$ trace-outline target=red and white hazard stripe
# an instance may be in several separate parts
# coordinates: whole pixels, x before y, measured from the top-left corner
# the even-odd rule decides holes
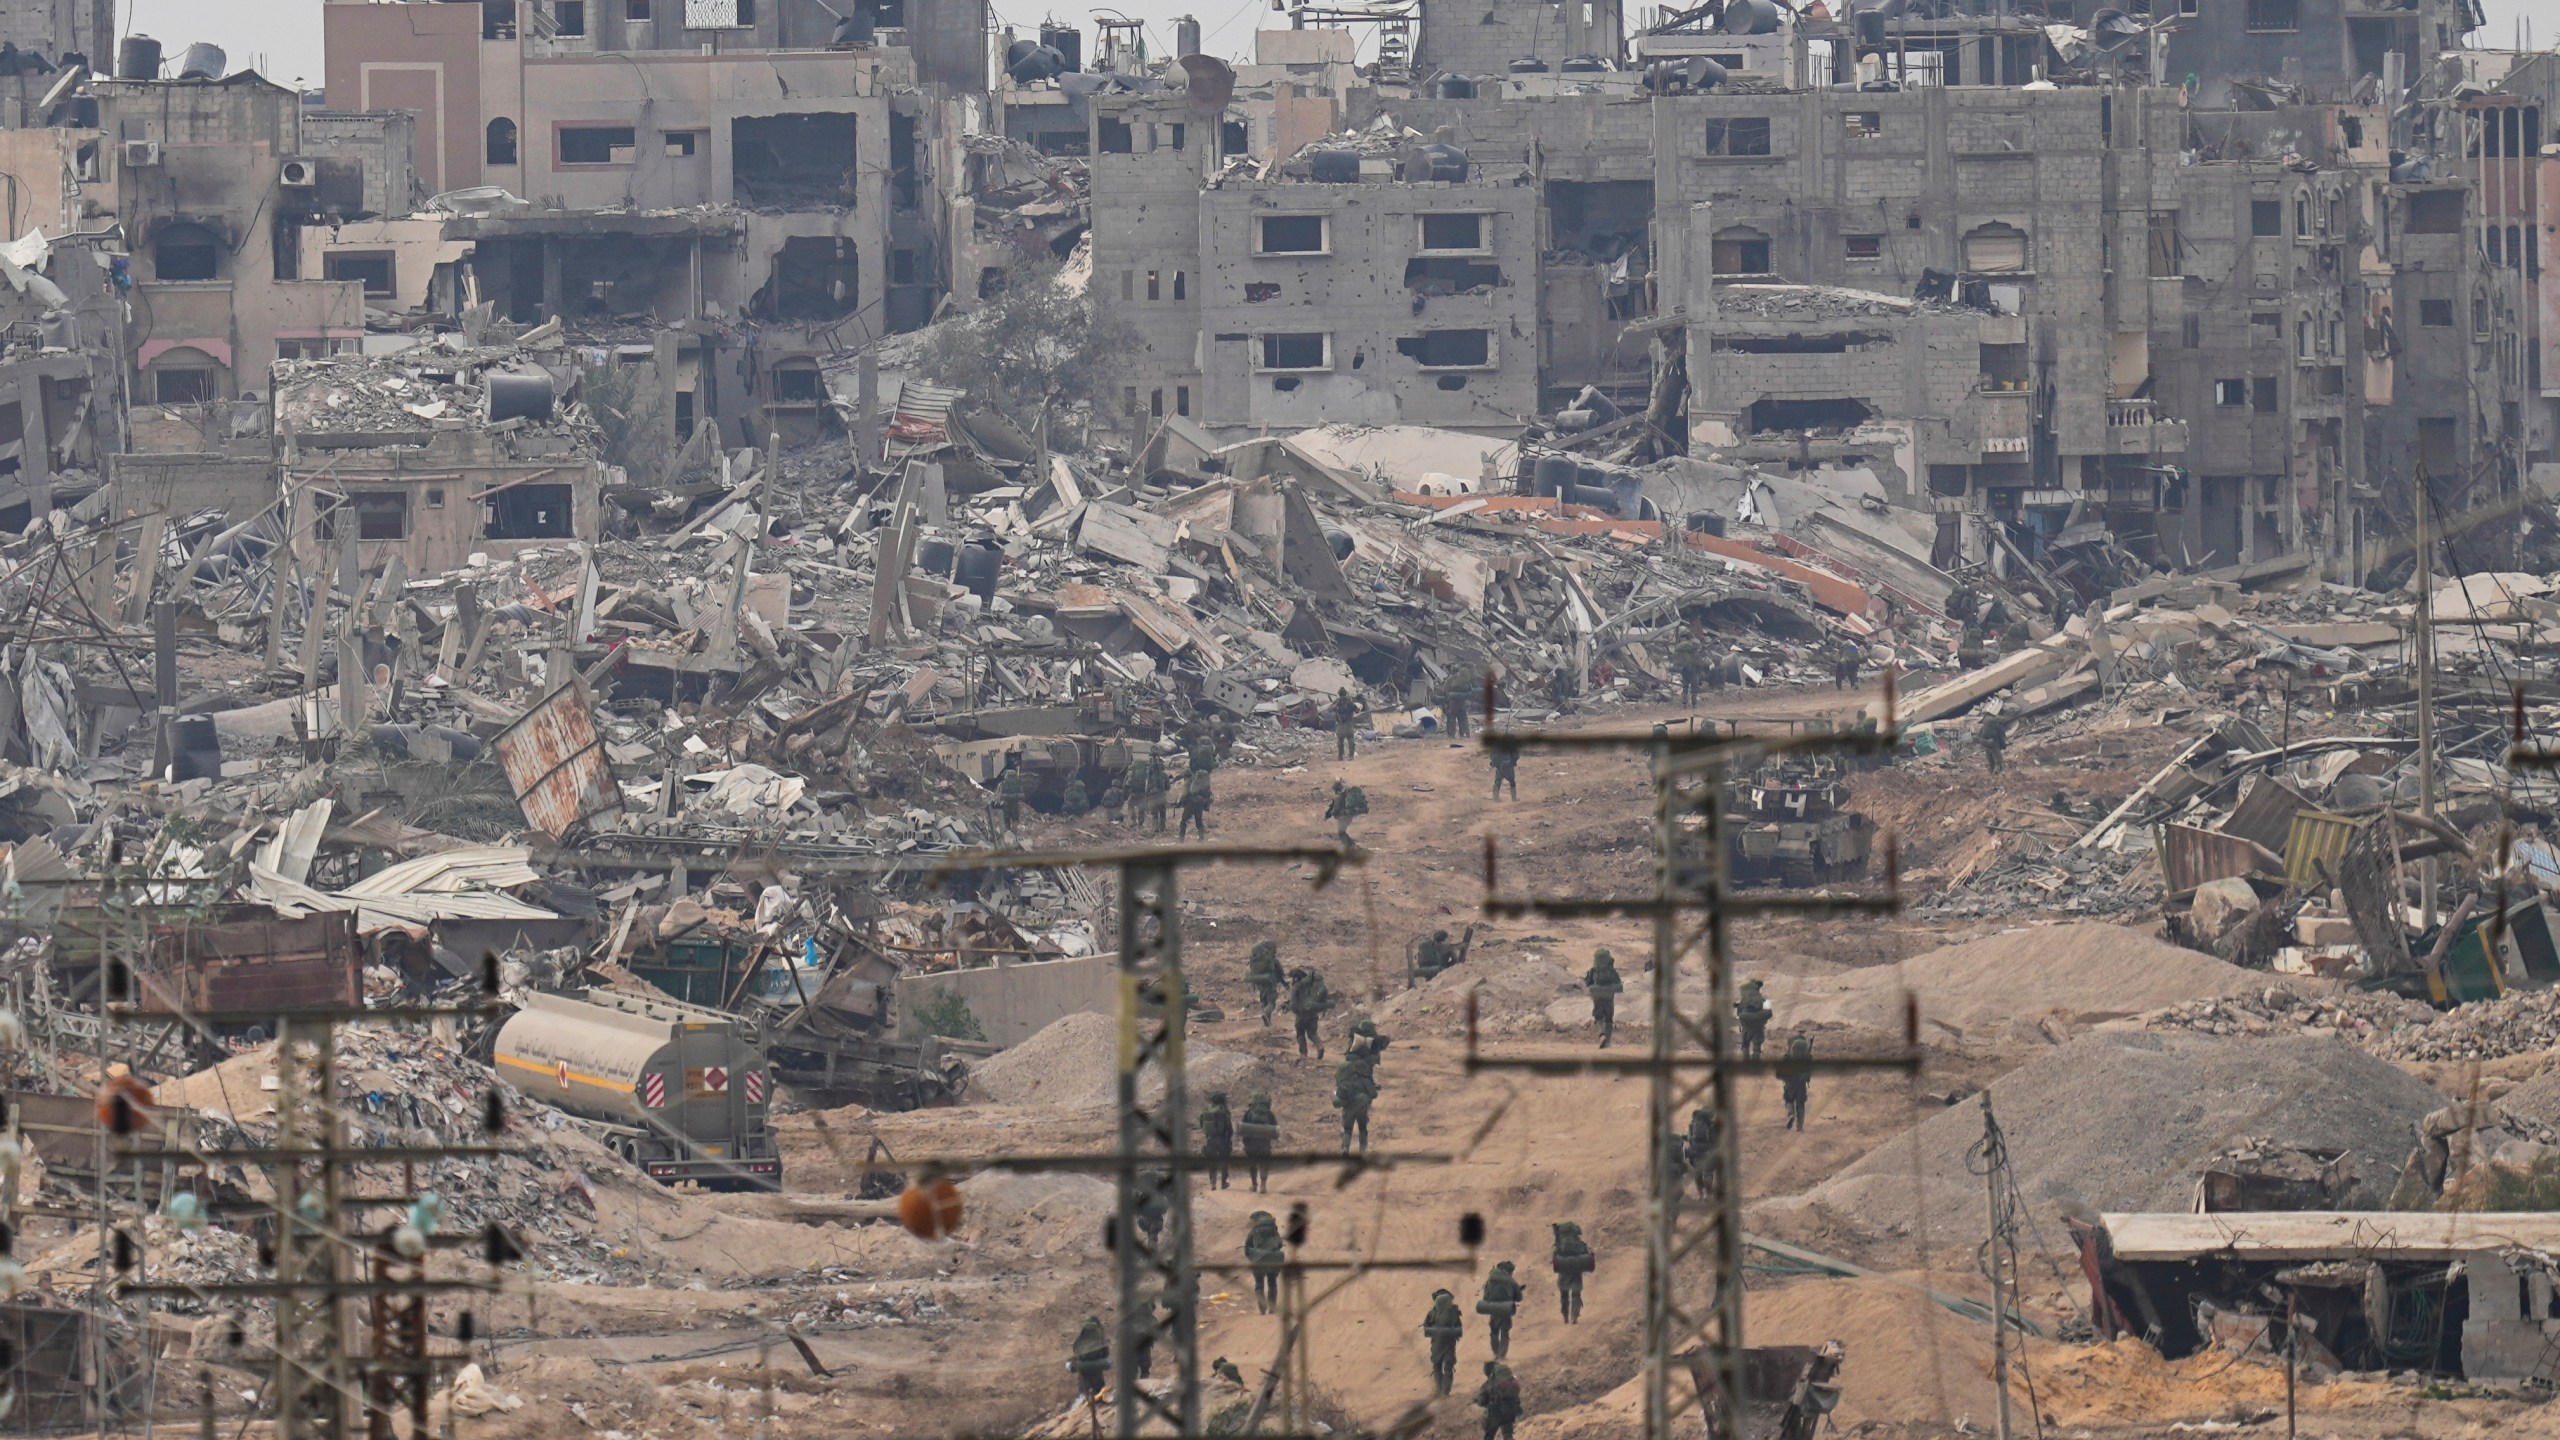
[[[652,1072],[642,1077],[641,1098],[645,1108],[657,1109],[664,1108],[666,1095],[666,1079],[663,1074]]]
[[[766,1095],[766,1076],[763,1070],[750,1070],[745,1072],[743,1081],[746,1101],[751,1104],[759,1104],[764,1102]]]

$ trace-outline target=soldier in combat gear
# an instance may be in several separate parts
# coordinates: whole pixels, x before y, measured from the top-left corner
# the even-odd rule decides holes
[[[1195,768],[1186,777],[1181,804],[1181,818],[1177,835],[1178,841],[1189,836],[1195,827],[1203,841],[1207,838],[1206,816],[1213,799],[1210,771]]]
[[[1017,827],[1027,788],[1018,765],[1008,764],[999,783],[998,792],[1004,828],[1009,831]]]
[[[1339,690],[1332,707],[1337,743],[1337,761],[1345,761],[1356,758],[1359,706],[1348,688]]]
[[[1518,800],[1517,775],[1519,756],[1515,749],[1498,748],[1491,751],[1488,758],[1493,771],[1493,788],[1492,799],[1499,800],[1506,785],[1510,790],[1512,799]]]
[[[1581,1235],[1579,1225],[1574,1222],[1560,1222],[1553,1225],[1553,1251],[1550,1265],[1557,1278],[1561,1314],[1565,1324],[1577,1324],[1582,1310],[1583,1279],[1596,1268],[1596,1255]]]
[[[1098,1318],[1088,1317],[1074,1340],[1068,1368],[1076,1375],[1081,1395],[1088,1404],[1094,1404],[1107,1381],[1111,1368],[1111,1345],[1107,1334]]]
[[[1483,1440],[1492,1440],[1499,1434],[1503,1440],[1516,1440],[1516,1426],[1522,1407],[1518,1383],[1509,1368],[1497,1360],[1485,1362],[1484,1371],[1486,1377],[1472,1403],[1483,1409]]]
[[[1358,1055],[1349,1055],[1338,1065],[1335,1086],[1335,1104],[1342,1114],[1342,1154],[1351,1154],[1356,1128],[1359,1148],[1364,1155],[1368,1149],[1370,1108],[1377,1094],[1377,1088],[1370,1062]]]
[[[1681,1157],[1700,1198],[1707,1196],[1715,1177],[1716,1160],[1717,1123],[1715,1113],[1703,1105],[1692,1111],[1687,1132],[1681,1142]]]
[[[1476,1310],[1489,1317],[1488,1336],[1496,1359],[1507,1358],[1513,1316],[1526,1293],[1525,1287],[1516,1279],[1514,1262],[1506,1261],[1496,1265],[1484,1285]]]
[[[1608,1048],[1613,1037],[1615,1003],[1624,986],[1614,966],[1614,957],[1607,948],[1595,950],[1592,966],[1583,978],[1583,985],[1592,1005],[1593,1020],[1600,1030],[1600,1048]]]
[[[1801,1131],[1805,1130],[1810,1078],[1813,1068],[1813,1048],[1811,1038],[1800,1031],[1790,1041],[1786,1053],[1776,1067],[1786,1108],[1786,1128]]]
[[[1432,1372],[1437,1393],[1446,1396],[1453,1392],[1457,1347],[1463,1333],[1463,1317],[1451,1292],[1444,1288],[1433,1292],[1433,1304],[1421,1328],[1429,1341]]]
[[[1211,1188],[1222,1190],[1229,1187],[1230,1161],[1234,1147],[1235,1129],[1227,1095],[1223,1090],[1210,1093],[1208,1107],[1198,1120],[1202,1138],[1201,1153],[1208,1163],[1204,1174]]]
[[[1266,940],[1256,944],[1248,960],[1247,979],[1255,989],[1260,1007],[1262,1024],[1266,1029],[1271,1023],[1286,976],[1278,959],[1276,942]]]
[[[1295,1022],[1295,1038],[1300,1056],[1304,1058],[1311,1046],[1317,1058],[1324,1058],[1325,1049],[1319,1028],[1320,1017],[1335,1004],[1322,976],[1312,969],[1303,967],[1292,973],[1289,1003]]]
[[[1756,978],[1743,983],[1734,1007],[1739,1029],[1740,1045],[1743,1058],[1753,1060],[1760,1059],[1772,1010],[1765,997],[1763,982]]]
[[[1279,1128],[1271,1100],[1267,1093],[1256,1093],[1250,1098],[1239,1127],[1250,1189],[1258,1193],[1267,1193],[1270,1157],[1279,1134]]]
[[[1246,1259],[1252,1270],[1257,1305],[1260,1313],[1269,1314],[1276,1308],[1279,1296],[1280,1273],[1287,1259],[1285,1246],[1276,1219],[1267,1211],[1255,1211],[1249,1218],[1249,1232],[1244,1247]]]

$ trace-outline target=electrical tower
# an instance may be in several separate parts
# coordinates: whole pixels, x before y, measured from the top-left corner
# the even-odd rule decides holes
[[[1641,751],[1649,756],[1655,793],[1655,893],[1645,896],[1508,900],[1495,898],[1497,872],[1492,839],[1486,839],[1486,914],[1579,918],[1640,917],[1651,921],[1654,951],[1650,1051],[1646,1056],[1488,1057],[1475,1053],[1470,1025],[1469,1069],[1516,1069],[1539,1073],[1639,1072],[1648,1077],[1648,1236],[1643,1368],[1645,1440],[1672,1440],[1675,1422],[1695,1406],[1705,1406],[1711,1440],[1740,1440],[1745,1434],[1741,1197],[1736,1078],[1775,1072],[1774,1063],[1741,1058],[1729,1021],[1735,994],[1728,938],[1730,920],[1755,914],[1848,915],[1890,913],[1900,905],[1889,848],[1885,892],[1850,896],[1738,893],[1732,884],[1725,807],[1726,782],[1764,761],[1793,754],[1888,755],[1895,743],[1889,675],[1886,724],[1868,735],[1817,730],[1786,736],[1647,734],[1546,735],[1487,730],[1482,742],[1490,750]],[[1715,1167],[1703,1202],[1686,1203],[1679,1115],[1701,1105],[1715,1118]],[[1917,1037],[1909,1037],[1903,1054],[1880,1059],[1831,1059],[1812,1062],[1817,1070],[1917,1069]],[[1679,962],[1694,955],[1702,960],[1706,984],[1694,999],[1682,993]],[[1684,1287],[1681,1266],[1700,1259],[1712,1273],[1711,1289],[1702,1299]],[[1713,1385],[1689,1366],[1693,1356],[1712,1364]],[[1699,1378],[1684,1394],[1675,1377],[1684,1370]],[[1485,713],[1495,713],[1489,685]]]

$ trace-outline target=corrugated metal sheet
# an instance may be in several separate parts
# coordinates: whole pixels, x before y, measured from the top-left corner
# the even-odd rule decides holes
[[[2311,801],[2272,776],[2256,776],[2218,829],[2221,833],[2244,837],[2281,854],[2288,846],[2293,817],[2301,811],[2317,809]]]
[[[2282,873],[2283,861],[2268,849],[2244,838],[2172,823],[2161,827],[2161,856],[2164,879],[2173,893],[2190,891],[2213,880],[2256,873]]]
[[[494,739],[493,746],[530,825],[557,840],[590,816],[618,809],[621,802],[596,726],[583,682],[574,678],[533,707]]]
[[[2334,879],[2359,822],[2353,818],[2305,809],[2294,814],[2284,851],[2285,869],[2288,880],[2295,885],[2317,885],[2326,879]]]

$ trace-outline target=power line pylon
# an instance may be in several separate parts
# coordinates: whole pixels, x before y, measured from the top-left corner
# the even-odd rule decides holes
[[[1645,1440],[1672,1440],[1676,1422],[1693,1407],[1706,1408],[1709,1440],[1743,1440],[1746,1407],[1737,1078],[1776,1071],[1772,1062],[1740,1057],[1728,1018],[1736,1001],[1727,929],[1733,917],[1777,913],[1818,916],[1892,913],[1900,903],[1890,848],[1884,893],[1840,896],[1739,893],[1731,878],[1724,791],[1729,778],[1769,759],[1795,754],[1889,754],[1895,740],[1888,678],[1887,721],[1877,733],[1809,732],[1781,737],[1671,733],[1551,735],[1487,730],[1482,743],[1490,750],[1641,751],[1649,756],[1655,793],[1655,877],[1651,896],[1508,900],[1495,897],[1497,872],[1492,841],[1486,843],[1486,914],[1562,918],[1642,917],[1652,924],[1654,949],[1650,1050],[1645,1056],[1484,1056],[1476,1053],[1471,1021],[1468,1069],[1513,1069],[1552,1074],[1635,1071],[1648,1077],[1648,1242],[1643,1371]],[[1702,1203],[1683,1203],[1688,1168],[1680,1152],[1679,1113],[1699,1105],[1715,1118],[1714,1170]],[[1904,1052],[1887,1058],[1814,1060],[1816,1070],[1917,1069],[1916,1037],[1907,1037]],[[1701,1302],[1683,1289],[1682,1265],[1700,1257],[1711,1268],[1711,1289]],[[1679,963],[1694,954],[1702,960],[1707,984],[1695,1003],[1683,999]],[[1692,1356],[1710,1363],[1713,1384],[1690,1365]],[[1684,1372],[1697,1378],[1685,1395],[1676,1380]],[[1485,713],[1496,713],[1489,685]]]

